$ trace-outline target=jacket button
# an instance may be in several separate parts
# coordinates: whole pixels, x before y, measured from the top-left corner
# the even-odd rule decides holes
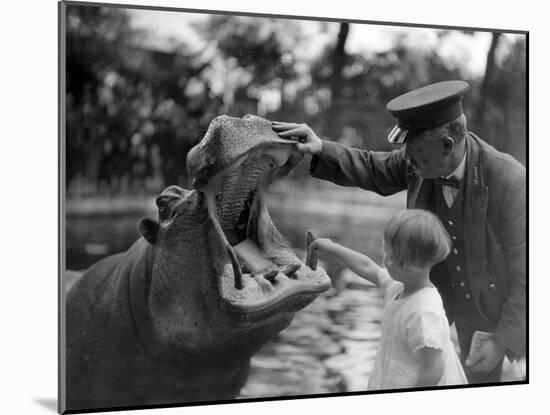
[[[458,254],[458,250],[456,249],[457,248],[453,249],[453,252],[455,255]]]
[[[452,240],[457,240],[457,237],[454,235],[451,236]]]
[[[451,226],[453,226],[453,222],[450,220],[449,219],[448,224]]]
[[[465,297],[468,301],[471,297],[469,293],[466,293],[465,296]]]
[[[490,282],[489,287],[490,290],[494,290],[496,288],[496,284],[495,283],[491,283]]]
[[[459,272],[461,271],[461,267],[460,266],[456,266],[456,271],[460,271]]]
[[[461,281],[460,284],[459,282],[460,287],[465,287],[465,283]]]

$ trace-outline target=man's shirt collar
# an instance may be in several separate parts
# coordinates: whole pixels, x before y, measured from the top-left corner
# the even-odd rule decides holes
[[[459,182],[464,178],[466,165],[466,150],[460,163],[455,170],[445,177],[446,178],[448,179],[452,177],[456,178]]]

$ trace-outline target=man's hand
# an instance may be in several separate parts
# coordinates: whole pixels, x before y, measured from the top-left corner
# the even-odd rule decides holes
[[[488,339],[473,353],[466,358],[465,365],[468,366],[472,371],[479,372],[488,372],[492,370],[504,355],[506,349],[498,343],[495,339]]]
[[[288,123],[284,122],[272,121],[272,128],[280,137],[290,139],[295,139],[299,142],[295,146],[297,150],[303,153],[316,154],[320,153],[322,149],[322,141],[307,124]]]

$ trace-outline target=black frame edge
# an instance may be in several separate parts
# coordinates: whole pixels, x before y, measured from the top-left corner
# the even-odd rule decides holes
[[[58,382],[57,411],[61,414],[66,412],[66,375],[65,310],[65,297],[64,293],[65,281],[64,275],[65,263],[65,175],[65,165],[66,157],[65,142],[66,90],[66,9],[67,3],[61,0],[58,4],[58,119],[58,175],[57,179],[58,185],[58,294]]]

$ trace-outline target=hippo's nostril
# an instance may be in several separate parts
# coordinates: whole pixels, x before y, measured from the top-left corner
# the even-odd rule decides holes
[[[160,212],[166,209],[170,203],[171,202],[176,199],[174,196],[168,195],[161,195],[155,199],[155,203]]]

